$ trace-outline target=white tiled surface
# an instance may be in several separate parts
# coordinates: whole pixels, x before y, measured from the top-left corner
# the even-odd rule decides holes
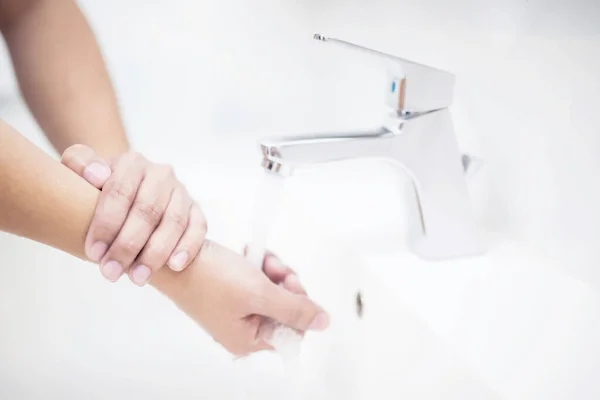
[[[244,243],[251,204],[241,200],[253,192],[260,177],[256,139],[265,134],[363,127],[379,123],[382,72],[374,61],[312,41],[315,32],[348,39],[452,71],[458,76],[454,118],[462,147],[486,158],[486,169],[470,183],[476,210],[483,226],[492,232],[490,253],[485,259],[428,265],[405,254],[402,244],[401,194],[394,171],[366,161],[301,172],[286,187],[286,200],[271,239],[271,247],[300,270],[307,288],[334,313],[333,331],[307,338],[298,386],[307,398],[540,399],[596,399],[599,395],[600,314],[598,252],[600,209],[600,135],[595,111],[600,105],[600,7],[593,2],[501,1],[490,2],[394,1],[164,1],[89,1],[81,2],[99,36],[119,93],[129,131],[136,147],[153,159],[170,162],[207,212],[212,237],[238,249]],[[15,398],[235,398],[276,398],[287,384],[275,359],[258,358],[239,368],[196,327],[152,290],[138,290],[125,281],[113,286],[102,281],[94,266],[83,265],[51,250],[14,238],[0,236],[2,258],[0,288],[0,392]],[[48,150],[22,106],[13,101],[0,114]],[[355,320],[352,297],[358,288],[365,293],[365,320]],[[4,57],[0,66],[0,87],[5,94],[14,89]]]

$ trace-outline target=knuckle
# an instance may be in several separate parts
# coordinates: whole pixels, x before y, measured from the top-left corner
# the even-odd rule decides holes
[[[103,214],[99,214],[94,217],[93,224],[93,228],[94,236],[99,237],[104,237],[111,236],[115,235],[118,230],[120,226],[121,221],[118,221],[114,218],[110,218],[110,215]]]
[[[173,178],[175,175],[173,168],[169,165],[162,164],[158,166],[158,167],[162,174],[167,178]]]
[[[132,183],[115,180],[116,181],[111,181],[105,186],[108,196],[119,201],[125,202],[130,204],[134,201],[137,189]]]
[[[109,238],[114,239],[117,233],[120,229],[125,218],[116,212],[106,208],[107,207],[98,207],[96,210],[89,230],[98,238]]]
[[[188,216],[187,214],[180,211],[172,211],[165,214],[165,218],[169,219],[178,229],[182,231],[186,229],[188,225]]]
[[[164,242],[150,241],[145,248],[143,258],[141,262],[149,267],[154,271],[160,268],[165,265],[167,261],[170,254],[170,250],[169,249]]]
[[[140,245],[139,241],[134,238],[127,238],[123,239],[117,240],[115,247],[115,253],[124,257],[128,259],[133,259],[137,256],[140,251],[142,246]]]
[[[147,223],[153,225],[157,225],[160,221],[162,217],[164,210],[155,202],[137,202],[134,206],[136,213]]]
[[[67,162],[73,160],[75,157],[75,155],[87,149],[87,146],[80,144],[76,144],[72,145],[63,151],[61,158],[63,162]]]

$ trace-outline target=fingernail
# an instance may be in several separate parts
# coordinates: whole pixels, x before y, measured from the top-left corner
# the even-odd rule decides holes
[[[330,320],[328,314],[324,312],[320,312],[314,319],[309,327],[310,330],[324,330],[329,326]]]
[[[168,264],[170,268],[172,270],[177,272],[182,271],[185,265],[188,260],[188,253],[185,251],[178,253],[170,259],[169,263]]]
[[[104,277],[108,280],[114,282],[118,280],[123,273],[123,269],[120,263],[114,261],[110,261],[105,264],[101,266],[101,272]]]
[[[106,244],[102,242],[96,242],[91,246],[89,254],[89,258],[93,261],[98,262],[103,257],[106,252],[107,248]]]
[[[150,278],[151,272],[150,268],[144,265],[137,265],[133,270],[131,274],[132,279],[134,283],[140,286],[142,286],[146,284]]]
[[[86,167],[83,173],[84,178],[89,182],[95,185],[100,186],[104,184],[106,180],[110,177],[111,171],[108,167],[100,163],[94,162]]]

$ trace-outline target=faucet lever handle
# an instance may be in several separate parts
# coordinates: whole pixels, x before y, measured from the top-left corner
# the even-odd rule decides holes
[[[356,50],[364,51],[376,56],[392,61],[388,70],[388,82],[389,86],[386,91],[386,104],[402,115],[422,113],[447,108],[451,106],[453,98],[454,80],[454,75],[448,72],[382,52],[342,40],[328,37],[317,33],[313,37],[317,40],[346,46]]]

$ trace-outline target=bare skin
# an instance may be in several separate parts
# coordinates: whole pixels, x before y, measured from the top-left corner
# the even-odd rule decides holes
[[[270,348],[260,335],[261,327],[265,325],[265,318],[270,318],[301,331],[326,329],[329,323],[329,316],[305,295],[292,271],[280,264],[274,256],[265,260],[264,273],[248,264],[241,255],[210,241],[205,241],[200,253],[183,272],[175,272],[167,268],[158,270],[150,284],[166,296],[207,331],[219,343],[234,355],[243,355]],[[0,229],[56,248],[87,261],[85,243],[88,229],[101,194],[95,187],[36,147],[6,123],[0,121],[0,209],[12,211],[0,213]]]
[[[82,173],[87,180],[103,191],[87,235],[86,256],[99,264],[101,274],[109,281],[114,282],[126,274],[135,285],[143,286],[148,283],[157,270],[166,265],[175,271],[184,270],[197,255],[205,238],[207,223],[201,210],[178,180],[169,166],[154,163],[130,149],[119,111],[117,100],[97,42],[87,21],[74,0],[0,0],[0,29],[7,43],[22,94],[34,117],[59,154],[74,145],[84,146],[88,149],[89,162]]]
[[[169,166],[153,164],[137,153],[128,152],[112,160],[103,160],[89,146],[75,145],[64,151],[61,162],[97,188],[102,190],[94,218],[89,228],[86,240],[86,254],[91,261],[99,262],[103,276],[114,283],[127,271],[131,280],[141,287],[148,283],[156,271],[166,264],[174,271],[182,271],[199,252],[207,232],[207,224],[199,205],[194,202],[183,185],[177,180],[174,171]],[[90,166],[105,164],[108,172],[105,176],[90,175]]]
[[[89,25],[74,0],[0,0],[0,29],[7,43],[21,91],[34,117],[59,154],[72,144],[83,144],[91,147],[103,157],[115,157],[130,150],[115,94],[97,42]]]

